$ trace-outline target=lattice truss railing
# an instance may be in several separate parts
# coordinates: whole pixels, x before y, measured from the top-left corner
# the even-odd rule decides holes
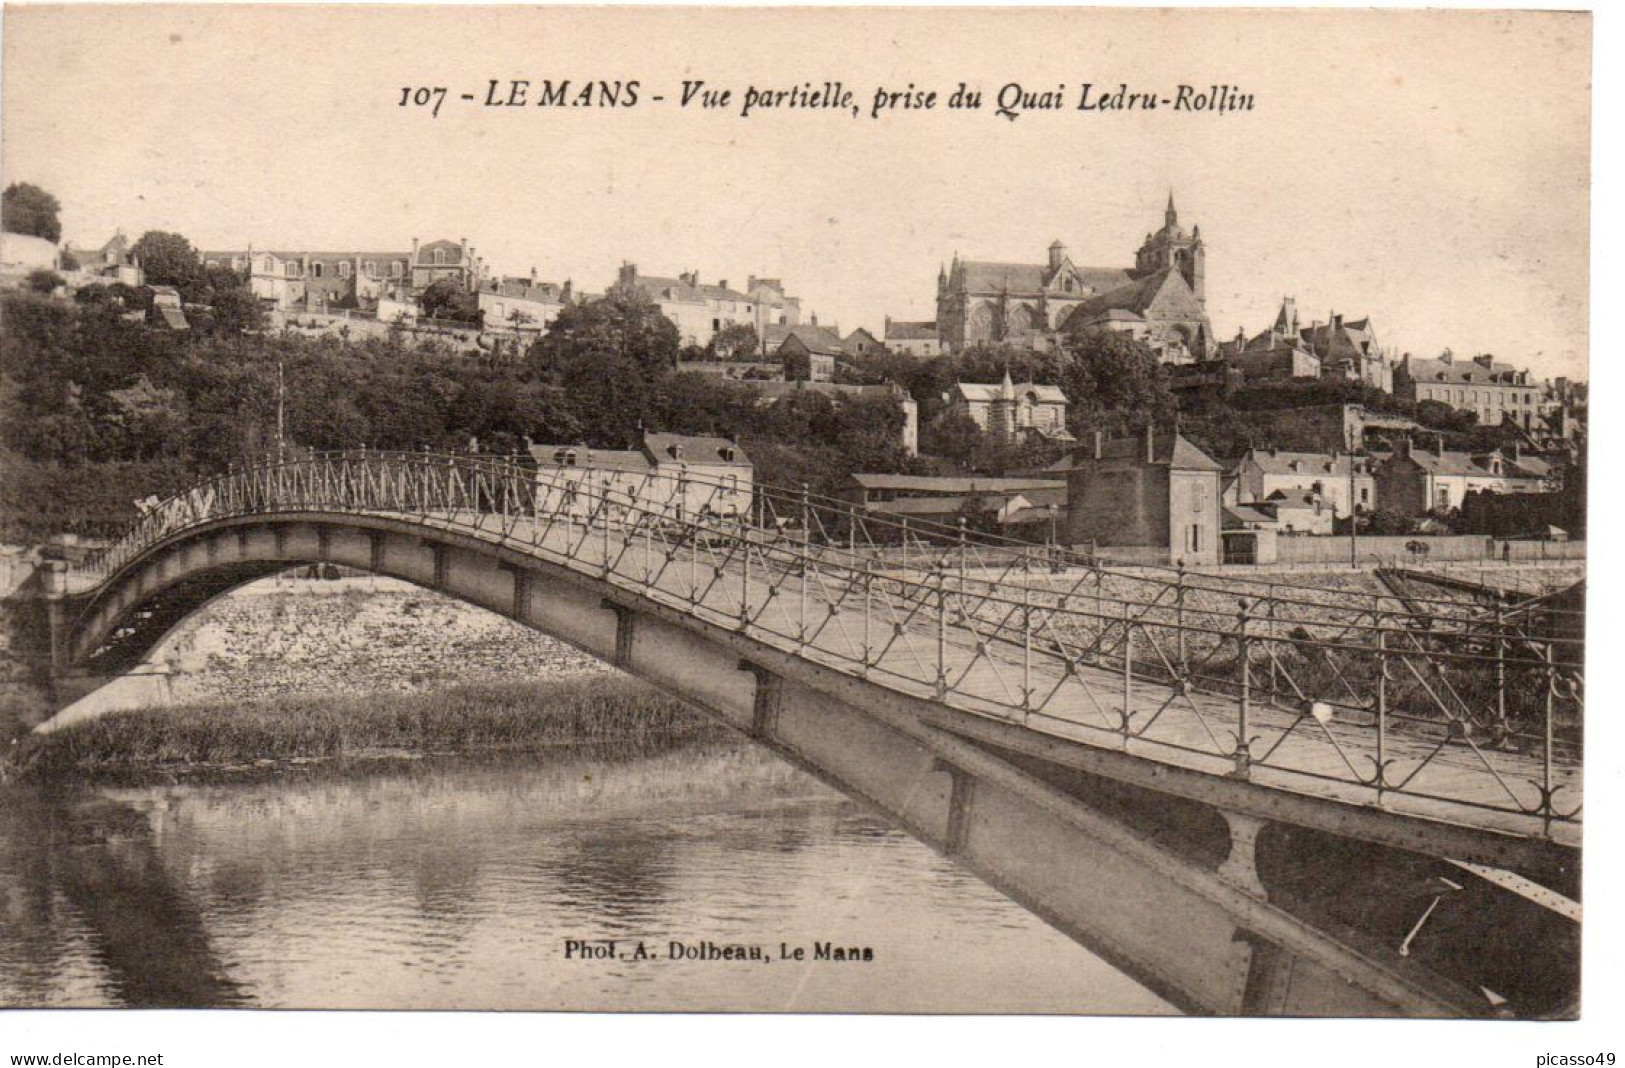
[[[1548,835],[1555,824],[1578,824],[1584,696],[1582,621],[1540,602],[1490,611],[1475,603],[1243,579],[1164,568],[1109,568],[1063,548],[1018,543],[956,527],[910,522],[809,493],[759,486],[718,471],[564,469],[483,457],[358,452],[263,462],[207,480],[153,508],[87,569],[101,582],[165,539],[213,519],[289,511],[381,514],[512,544],[824,664],[974,712],[1218,773],[1380,805],[1434,801],[1530,818]]]

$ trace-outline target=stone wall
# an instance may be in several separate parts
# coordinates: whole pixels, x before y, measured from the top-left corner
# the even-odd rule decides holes
[[[366,577],[327,581],[281,577],[256,582],[214,602],[192,616],[155,656],[175,669],[173,693],[176,701],[219,698],[262,698],[307,693],[407,692],[481,681],[508,682],[611,670],[601,661],[518,623],[453,599],[395,580]]]

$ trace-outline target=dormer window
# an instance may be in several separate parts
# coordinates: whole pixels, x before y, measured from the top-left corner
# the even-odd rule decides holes
[[[724,446],[719,449],[719,454],[722,460],[726,462],[733,462],[736,457],[736,451],[731,447]]]
[[[554,461],[557,466],[575,466],[577,463],[577,452],[573,449],[557,449],[554,454]]]
[[[445,250],[441,249],[436,249],[433,254],[433,261],[435,265],[443,265],[447,263]]]
[[[671,459],[681,459],[682,455],[682,446],[679,444],[672,444],[667,446],[666,452]]]

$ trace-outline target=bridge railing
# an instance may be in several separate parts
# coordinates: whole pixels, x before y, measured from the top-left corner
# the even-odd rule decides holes
[[[529,465],[512,458],[359,452],[260,462],[207,480],[153,507],[90,568],[103,580],[166,539],[216,519],[284,512],[381,514],[513,544],[843,670],[966,709],[1120,749],[1159,754],[1232,776],[1323,783],[1377,805],[1408,797],[1530,816],[1548,833],[1555,823],[1577,822],[1584,694],[1582,632],[1553,607],[1490,610],[1456,600],[1231,579],[1174,569],[1103,567],[1086,552],[1010,541],[967,528],[897,519],[800,490],[750,485],[747,477],[714,471],[614,470]]]

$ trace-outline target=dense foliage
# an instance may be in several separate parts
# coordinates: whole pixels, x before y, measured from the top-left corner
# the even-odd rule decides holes
[[[0,196],[0,228],[13,233],[42,238],[53,243],[57,242],[61,237],[60,204],[56,197],[43,189],[30,183],[11,183]]]

